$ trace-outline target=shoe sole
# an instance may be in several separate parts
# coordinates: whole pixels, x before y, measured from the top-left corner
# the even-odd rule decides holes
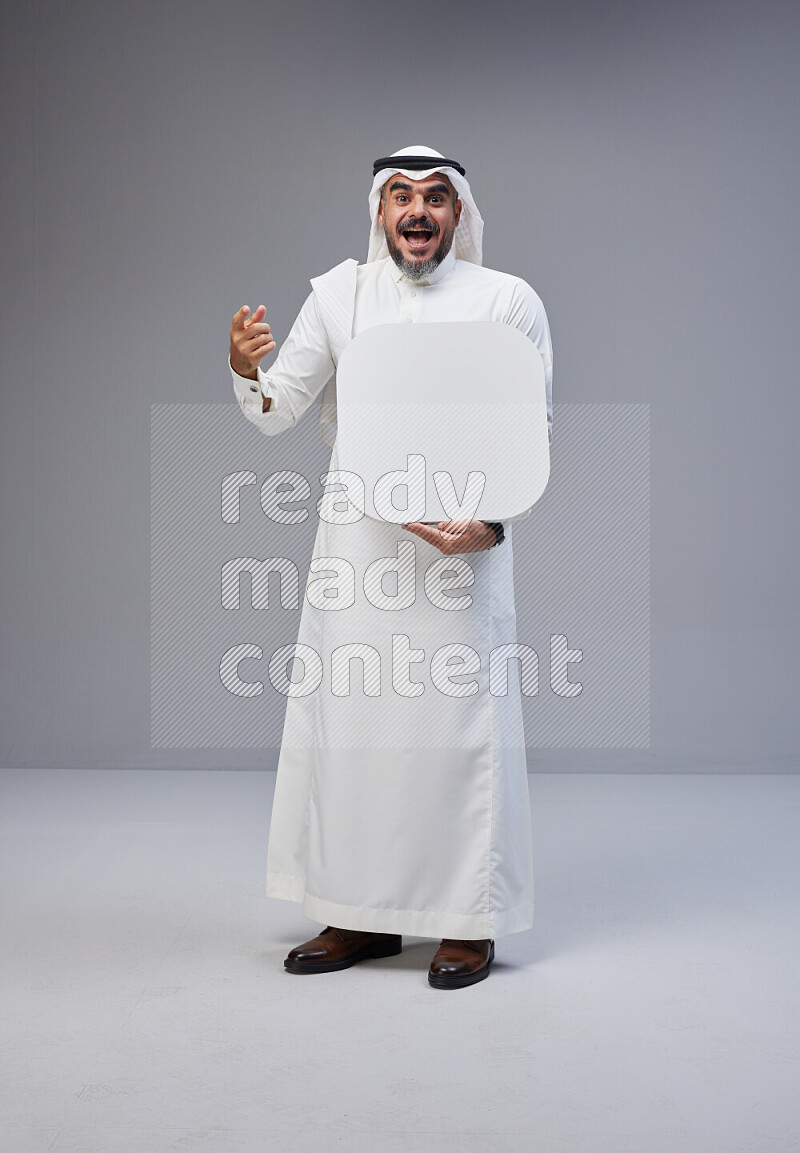
[[[429,971],[428,976],[428,982],[432,987],[440,989],[462,988],[471,985],[487,978],[495,955],[494,942],[490,947],[489,957],[486,964],[476,971],[467,974],[448,976],[435,974]]]
[[[286,958],[283,965],[287,971],[296,974],[306,974],[339,971],[350,967],[363,960],[387,957],[399,955],[402,951],[402,943],[389,943],[368,945],[339,961],[321,962],[305,962]]]

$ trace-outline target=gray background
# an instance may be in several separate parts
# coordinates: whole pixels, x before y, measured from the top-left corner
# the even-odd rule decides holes
[[[4,328],[2,346],[2,764],[12,766],[262,767],[267,750],[169,750],[149,748],[149,428],[151,403],[233,400],[225,360],[229,317],[240,304],[266,303],[278,340],[286,334],[312,277],[347,256],[365,257],[371,160],[406,144],[428,143],[463,160],[487,223],[484,262],[529,279],[546,303],[555,345],[555,399],[562,403],[646,402],[652,406],[652,740],[647,750],[548,750],[530,755],[532,770],[790,771],[797,768],[795,537],[798,259],[798,5],[707,2],[689,4],[464,4],[424,9],[349,3],[324,4],[76,3],[3,6],[4,198]]]

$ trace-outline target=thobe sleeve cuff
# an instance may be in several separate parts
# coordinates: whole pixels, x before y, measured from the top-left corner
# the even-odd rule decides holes
[[[260,378],[255,380],[241,376],[233,370],[229,357],[228,362],[232,377],[234,389],[238,402],[245,413],[256,413],[261,414],[263,409],[263,399],[266,394],[262,391],[261,382],[261,369],[257,369]],[[275,402],[271,401],[270,410]]]
[[[271,386],[259,365],[257,372],[258,376],[256,380],[244,377],[235,372],[230,364],[230,357],[228,362],[232,377],[234,392],[238,403],[244,415],[262,431],[269,434],[280,432],[294,424],[294,419],[284,419],[276,389]],[[267,411],[263,411],[264,401],[266,397],[270,397],[270,405]]]

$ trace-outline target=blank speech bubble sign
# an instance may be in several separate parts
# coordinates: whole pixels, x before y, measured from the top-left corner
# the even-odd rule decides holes
[[[337,468],[359,475],[365,483],[365,514],[394,523],[466,518],[501,521],[524,517],[546,489],[550,469],[544,367],[538,350],[524,334],[502,322],[479,322],[379,325],[366,330],[351,341],[341,355],[337,370]]]

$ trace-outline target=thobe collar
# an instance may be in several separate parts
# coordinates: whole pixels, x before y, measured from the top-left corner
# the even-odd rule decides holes
[[[418,286],[429,286],[437,284],[453,271],[456,264],[455,245],[452,245],[447,255],[429,276],[416,280],[407,277],[390,256],[388,257],[390,272],[393,279],[398,285],[403,284],[410,287]]]

